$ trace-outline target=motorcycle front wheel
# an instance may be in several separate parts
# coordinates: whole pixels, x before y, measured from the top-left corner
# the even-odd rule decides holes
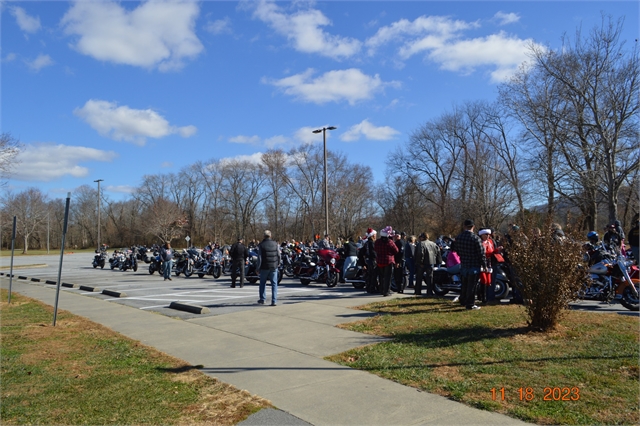
[[[327,272],[327,276],[326,283],[328,287],[335,287],[338,283],[338,274],[332,271]]]
[[[96,269],[98,265],[94,263],[93,266],[94,269]]]
[[[110,266],[111,269],[113,270],[115,267],[114,263],[111,263]]]
[[[633,291],[628,285],[624,290],[622,296],[621,304],[626,308],[632,311],[639,311],[639,299]],[[637,292],[638,290],[638,285],[635,285]]]
[[[293,277],[294,275],[293,266],[291,265],[286,265],[284,268],[284,275],[286,275],[288,277]]]
[[[311,281],[312,280],[306,279],[300,279],[301,284],[304,285],[309,285]]]
[[[215,266],[213,270],[213,274],[212,274],[214,278],[215,279],[219,278],[221,274],[221,267],[219,266]]]
[[[155,270],[154,266],[152,265],[154,264],[150,264],[149,269],[149,274],[152,274],[150,275],[154,274]]]
[[[134,264],[133,269],[134,272],[137,272],[138,268],[137,264],[138,263]]]
[[[193,268],[190,264],[185,270],[184,273],[185,277],[190,277],[193,273]]]
[[[105,261],[103,259],[100,263],[100,268],[103,269],[104,269],[105,265]]]

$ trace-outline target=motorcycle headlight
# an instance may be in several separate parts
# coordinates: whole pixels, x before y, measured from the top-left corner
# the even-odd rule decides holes
[[[336,263],[336,262],[335,258],[331,258],[330,262],[332,265]]]

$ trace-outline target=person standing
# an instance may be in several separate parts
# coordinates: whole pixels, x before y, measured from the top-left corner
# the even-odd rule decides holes
[[[351,267],[357,265],[357,254],[358,248],[354,241],[353,236],[350,236],[343,246],[343,251],[345,258],[342,274],[342,279],[343,283],[346,276],[347,270]]]
[[[367,271],[367,278],[366,291],[369,293],[377,293],[379,290],[378,281],[377,260],[377,256],[375,248],[375,243],[377,236],[377,232],[371,228],[368,228],[366,235],[368,238],[361,249],[364,257]]]
[[[408,239],[405,248],[405,256],[406,268],[408,271],[408,288],[414,288],[415,266],[414,258],[416,243],[416,237],[412,234]]]
[[[163,269],[163,274],[164,280],[172,280],[171,276],[171,272],[173,263],[173,251],[171,247],[169,242],[167,242],[164,247],[160,252],[160,256],[163,263],[162,265]]]
[[[394,279],[396,287],[396,291],[399,293],[404,293],[405,284],[405,246],[406,244],[403,238],[405,234],[403,233],[400,234],[396,233],[394,243],[398,249],[398,253],[396,253],[394,261],[395,261],[394,272]]]
[[[442,257],[439,247],[433,242],[429,240],[429,236],[426,232],[422,232],[419,237],[420,242],[416,246],[415,254],[414,258],[416,271],[416,282],[414,290],[414,295],[421,295],[422,287],[422,282],[424,279],[427,289],[426,296],[434,296],[433,267],[435,265],[440,265],[442,262]]]
[[[270,281],[272,289],[272,297],[271,306],[276,306],[277,300],[277,289],[278,283],[277,276],[280,259],[279,247],[276,241],[271,239],[271,231],[265,229],[264,234],[264,238],[258,246],[258,250],[260,270],[259,300],[258,301],[259,304],[264,304],[266,299],[266,283],[267,279]]]
[[[480,273],[482,268],[487,269],[487,263],[483,244],[481,238],[474,233],[474,224],[473,220],[468,219],[464,221],[464,231],[458,235],[452,245],[452,249],[457,252],[460,257],[461,263],[461,294],[459,300],[460,304],[464,306],[469,310],[476,310],[481,309],[475,303],[475,296]]]
[[[375,246],[376,260],[380,284],[380,294],[385,297],[390,295],[390,286],[391,276],[393,268],[395,255],[397,254],[398,249],[395,243],[389,239],[389,236],[392,231],[391,227],[389,226],[380,231],[381,238],[375,241]]]
[[[249,256],[248,248],[244,246],[242,237],[238,237],[237,242],[232,245],[229,251],[230,256],[232,261],[231,268],[231,288],[236,288],[236,281],[238,274],[238,269],[240,272],[240,280],[239,284],[240,288],[243,288],[245,273],[245,264],[246,260]]]
[[[491,283],[487,286],[483,284],[481,290],[482,302],[491,304],[495,302],[495,275],[494,271],[496,270],[497,263],[495,255],[500,253],[503,247],[496,247],[495,241],[492,238],[492,231],[488,228],[479,230],[478,234],[482,241],[485,251],[485,255],[487,260],[487,264],[490,268],[491,276]]]

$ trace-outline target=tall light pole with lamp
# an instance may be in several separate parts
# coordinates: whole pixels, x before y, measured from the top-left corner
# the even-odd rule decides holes
[[[101,246],[101,199],[100,188],[100,184],[103,180],[101,179],[100,179],[93,181],[98,183],[98,223],[97,244],[97,249],[100,250]]]
[[[327,159],[326,136],[326,130],[334,130],[338,128],[331,126],[328,127],[324,127],[321,129],[311,131],[316,134],[322,132],[323,134],[324,156],[324,178],[323,176],[324,184],[324,194],[325,220],[325,235],[329,235],[329,219],[328,196],[327,171]]]

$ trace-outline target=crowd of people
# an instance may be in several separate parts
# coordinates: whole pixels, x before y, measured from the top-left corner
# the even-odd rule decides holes
[[[378,232],[369,227],[363,237],[352,236],[334,245],[329,235],[306,242],[285,241],[279,244],[273,239],[270,231],[265,229],[262,242],[252,241],[246,247],[241,236],[228,250],[232,261],[232,288],[238,280],[241,288],[244,281],[244,263],[249,255],[249,248],[258,251],[260,284],[258,304],[264,304],[267,298],[266,291],[267,280],[272,285],[271,306],[277,305],[277,275],[283,247],[295,250],[312,249],[337,249],[344,261],[342,272],[342,282],[350,267],[361,265],[367,272],[366,292],[390,296],[392,278],[395,285],[395,291],[402,294],[410,288],[417,297],[423,295],[423,283],[426,297],[436,297],[433,270],[444,265],[448,274],[460,276],[461,292],[455,300],[470,311],[480,309],[475,300],[487,304],[497,303],[494,291],[495,281],[494,268],[505,261],[505,248],[510,242],[511,235],[496,236],[491,228],[481,226],[477,231],[473,220],[464,220],[462,232],[454,238],[442,235],[432,242],[429,233],[423,232],[416,236],[396,231],[389,225]],[[601,241],[597,232],[592,231],[587,234],[586,250],[595,257],[590,262],[596,261],[598,250],[616,250],[624,253],[628,242],[637,264],[640,220],[636,214],[627,239],[618,220],[608,225]],[[163,263],[165,280],[171,280],[171,269],[172,251],[168,242],[160,253]],[[560,225],[552,224],[552,237],[560,240],[566,238]],[[508,228],[511,233],[517,233],[521,228],[511,223]],[[533,229],[533,236],[541,234],[539,229]],[[218,248],[218,244],[208,243],[210,248]]]

